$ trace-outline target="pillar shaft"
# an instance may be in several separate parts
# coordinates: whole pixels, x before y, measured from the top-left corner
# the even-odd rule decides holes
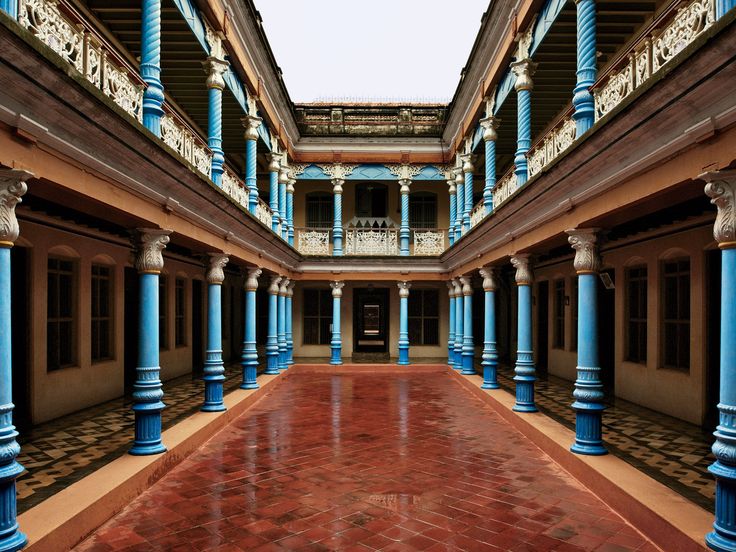
[[[532,278],[528,256],[524,255],[512,257],[511,262],[516,268],[516,280],[518,295],[517,359],[516,360],[514,381],[516,382],[516,402],[512,410],[523,412],[537,412],[534,400],[534,383],[536,379],[535,368],[533,358],[532,333]]]
[[[249,192],[249,211],[254,215],[255,215],[257,208],[259,196],[257,184],[257,140],[246,140],[246,157],[245,180],[246,186]]]
[[[161,0],[142,0],[141,7],[141,58],[140,67],[141,77],[146,84],[143,96],[142,108],[143,122],[144,126],[157,136],[161,137],[161,118],[164,113],[162,106],[164,101],[164,89],[160,78],[161,74],[160,60],[161,42]]]
[[[448,294],[449,298],[449,320],[448,343],[448,365],[454,368],[454,359],[455,325],[455,303],[456,299],[454,293],[454,287],[451,281],[447,284],[449,292]]]
[[[270,207],[273,213],[272,220],[272,231],[278,234],[279,230],[280,215],[279,208],[279,172],[280,168],[279,159],[280,155],[272,153],[269,167]]]
[[[455,181],[456,183],[456,193],[457,201],[456,199],[457,209],[455,223],[455,241],[459,240],[462,235],[463,230],[463,217],[465,196],[464,194],[465,184],[464,177],[461,172],[460,172]]]
[[[456,191],[454,181],[449,183],[450,187],[449,197],[450,205],[449,223],[448,234],[448,238],[450,246],[454,245],[455,237],[455,222],[457,214],[456,213]]]
[[[207,346],[205,354],[204,373],[203,377],[205,389],[204,403],[202,407],[202,411],[222,411],[226,409],[223,400],[224,365],[222,357],[222,312],[221,293],[224,276],[223,268],[229,259],[223,255],[215,254],[210,257],[210,267],[207,273],[208,295],[207,342]]]
[[[474,361],[474,348],[472,308],[473,291],[470,276],[465,276],[460,279],[463,286],[462,290],[463,294],[462,300],[463,304],[463,334],[461,354],[462,356],[462,374],[467,375],[471,375],[475,374]]]
[[[294,180],[291,180],[287,188],[286,204],[287,214],[287,222],[288,226],[287,233],[287,241],[293,248],[294,242]]]
[[[341,355],[342,342],[341,341],[341,312],[340,314],[342,290],[345,282],[331,282],[333,301],[332,325],[331,352],[331,357],[330,364],[334,365],[338,365],[342,364]]]
[[[295,282],[291,281],[289,285],[286,298],[286,343],[287,347],[286,360],[286,367],[294,364],[293,357],[293,291]]]
[[[399,354],[398,365],[406,365],[410,364],[409,357],[409,351],[408,316],[408,305],[409,291],[411,283],[404,281],[398,283],[400,302],[400,318],[398,348]]]
[[[267,374],[274,375],[279,373],[279,355],[278,332],[278,296],[280,277],[274,276],[271,281],[271,284],[268,290],[269,296],[269,305],[268,328],[266,347],[267,367],[265,373]]]
[[[225,86],[223,76],[229,64],[225,61],[212,55],[202,64],[207,76],[206,84],[208,89],[209,106],[208,117],[208,146],[212,152],[211,171],[211,179],[217,186],[222,186],[222,174],[224,170],[224,155],[222,147],[222,92]]]
[[[258,356],[256,342],[256,291],[258,287],[258,278],[263,271],[259,268],[248,269],[245,285],[245,307],[244,338],[241,358],[242,376],[242,382],[240,387],[244,389],[256,389],[259,387],[257,380]]]
[[[400,180],[401,190],[401,219],[399,235],[400,247],[400,256],[408,256],[410,252],[409,246],[410,242],[409,211],[409,200],[410,180]]]
[[[337,179],[333,181],[334,208],[333,227],[333,256],[343,256],[343,239],[342,216],[342,180]]]
[[[531,90],[520,90],[517,94],[518,113],[517,124],[517,148],[514,159],[515,161],[515,172],[519,186],[528,180],[528,165],[526,155],[531,145]]]
[[[484,298],[484,346],[482,355],[483,377],[483,382],[481,387],[485,389],[496,389],[500,387],[497,380],[497,372],[498,358],[496,338],[495,297],[496,287],[495,274],[493,269],[485,268],[479,272],[483,278]]]
[[[496,144],[495,127],[497,124],[496,119],[491,117],[488,124],[493,125],[490,133],[488,128],[484,133],[489,137],[485,137],[485,183],[483,191],[484,207],[486,215],[490,214],[493,210],[493,190],[496,184]]]
[[[576,123],[576,136],[580,136],[593,125],[595,112],[594,99],[589,88],[595,83],[597,75],[596,40],[596,11],[595,0],[576,0],[577,22],[577,70],[576,74],[577,80],[574,90],[572,103],[575,111],[572,116]]]
[[[474,167],[472,163],[472,156],[466,155],[463,163],[464,183],[464,202],[462,220],[462,229],[463,233],[467,232],[470,228],[470,217],[473,207],[474,183],[474,177],[473,175]]]
[[[279,209],[281,225],[281,234],[282,239],[287,240],[288,238],[288,225],[287,202],[288,167],[282,166],[281,172],[279,178]],[[284,155],[283,160],[286,161],[286,156]]]
[[[463,335],[463,329],[464,303],[462,293],[462,286],[458,280],[455,280],[454,283],[456,300],[455,301],[455,306],[456,310],[455,315],[455,322],[456,326],[455,331],[454,355],[455,357],[454,368],[458,370],[462,370],[462,357]]]
[[[8,14],[11,18],[16,19],[18,18],[18,0],[0,0],[0,9]]]
[[[278,313],[277,332],[278,354],[278,363],[279,369],[283,370],[287,369],[287,357],[286,326],[286,300],[287,288],[289,281],[288,279],[282,279],[278,295]]]
[[[716,0],[716,18],[718,19],[727,13],[736,6],[736,0]]]

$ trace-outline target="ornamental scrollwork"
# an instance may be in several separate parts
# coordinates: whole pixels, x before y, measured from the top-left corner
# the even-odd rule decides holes
[[[300,230],[298,234],[297,247],[300,253],[307,255],[329,255],[329,231],[311,230]]]
[[[426,231],[414,231],[414,255],[440,255],[445,249],[445,232],[440,230],[435,231],[431,230]]]
[[[226,255],[218,253],[211,253],[209,256],[209,264],[206,276],[207,283],[213,285],[218,285],[223,283],[225,278],[224,269],[230,258]]]
[[[279,290],[278,294],[281,296],[287,296],[288,290],[288,285],[290,284],[291,280],[288,278],[284,277],[280,282],[279,286]]]
[[[389,164],[385,166],[391,174],[402,180],[412,179],[420,173],[423,168],[423,165],[403,164]]]
[[[262,272],[262,268],[252,268],[248,270],[247,275],[244,287],[246,291],[256,291],[258,288],[258,279]]]
[[[714,238],[721,244],[736,242],[736,170],[716,171],[704,174],[700,178],[707,181],[705,188],[705,194],[711,198],[711,203],[717,207],[717,214],[713,231]]]
[[[278,295],[280,287],[279,284],[282,278],[281,276],[277,275],[272,275],[270,285],[267,292],[271,295]]]
[[[247,209],[249,204],[249,192],[243,183],[226,168],[222,175],[222,189],[241,206]]]
[[[15,209],[18,203],[22,202],[22,196],[27,192],[27,186],[26,181],[34,175],[30,172],[16,169],[0,169],[0,241],[13,244],[19,235],[19,226],[16,215]]]
[[[398,281],[397,285],[399,289],[399,294],[400,298],[408,298],[409,296],[409,291],[411,287],[411,282],[405,281]]]
[[[350,175],[359,166],[356,164],[349,164],[336,163],[332,164],[319,164],[317,165],[326,175],[332,179],[344,179]]]
[[[472,283],[472,277],[469,275],[464,275],[459,278],[460,283],[462,287],[462,295],[467,297],[468,296],[472,296],[473,292]]]
[[[575,251],[574,266],[577,273],[596,272],[600,271],[601,265],[601,259],[598,252],[597,241],[597,229],[572,229],[565,232],[569,234],[568,241]]]
[[[342,290],[345,284],[345,281],[333,281],[329,283],[332,290],[332,298],[338,298],[342,297]]]
[[[483,279],[483,287],[484,291],[495,291],[498,289],[497,274],[496,270],[491,267],[485,267],[479,270],[479,274]]]
[[[515,282],[519,285],[531,285],[533,280],[533,276],[530,264],[530,256],[527,254],[522,254],[518,255],[512,256],[510,260],[512,265],[516,270],[515,277]]]
[[[140,272],[149,272],[158,273],[164,268],[164,262],[162,252],[170,240],[170,230],[154,229],[140,229],[138,232],[138,249],[135,264],[136,269]]]

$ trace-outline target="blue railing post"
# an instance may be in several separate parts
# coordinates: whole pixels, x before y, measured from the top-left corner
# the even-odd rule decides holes
[[[255,216],[257,208],[259,196],[257,184],[257,141],[259,137],[257,130],[263,120],[252,113],[240,119],[245,129],[244,137],[246,144],[245,183],[249,193],[249,212]]]
[[[342,216],[342,197],[344,180],[337,178],[332,179],[334,200],[333,236],[333,256],[343,256],[343,239]]]
[[[399,355],[398,362],[399,365],[406,365],[410,364],[409,357],[409,352],[408,317],[408,306],[409,290],[412,284],[407,281],[402,281],[397,284],[399,289],[400,307],[398,350]]]
[[[210,253],[209,258],[209,264],[206,276],[208,288],[207,346],[203,372],[204,390],[204,402],[201,410],[212,412],[222,411],[226,409],[223,400],[224,365],[222,357],[222,285],[224,281],[224,268],[229,260],[227,256],[219,253]]]
[[[210,56],[203,64],[203,68],[208,76],[206,82],[209,98],[208,125],[208,147],[212,151],[211,172],[211,179],[217,186],[222,186],[222,174],[224,170],[224,153],[222,147],[222,92],[225,86],[223,76],[230,63],[216,57]]]
[[[463,337],[461,354],[462,358],[462,374],[467,375],[471,375],[475,374],[474,359],[474,348],[472,306],[473,292],[471,275],[466,275],[459,278],[462,285],[463,319]]]
[[[595,0],[575,0],[577,16],[577,70],[576,74],[577,80],[573,93],[572,103],[574,108],[573,118],[576,124],[576,136],[579,137],[593,125],[595,118],[595,108],[594,99],[589,88],[595,83],[597,76],[596,33],[596,11]]]
[[[292,280],[287,287],[286,306],[286,342],[287,346],[286,361],[286,369],[289,366],[294,364],[293,357],[293,304],[294,288],[296,282]]]
[[[483,377],[483,382],[481,387],[485,389],[496,389],[500,387],[497,380],[497,372],[498,358],[496,338],[495,295],[497,288],[496,272],[493,268],[487,267],[480,270],[480,274],[483,279],[484,299],[484,346],[482,355]]]
[[[517,356],[514,380],[516,384],[516,400],[513,410],[521,412],[537,412],[534,400],[534,383],[536,379],[536,373],[533,358],[532,331],[532,284],[533,278],[531,270],[529,254],[512,256],[511,263],[516,269],[515,279],[518,292],[518,323]]]
[[[286,358],[287,352],[286,329],[286,305],[287,289],[289,282],[289,278],[283,278],[280,282],[278,294],[278,313],[277,332],[278,354],[278,365],[280,370],[287,370]]]
[[[720,379],[719,424],[714,434],[716,438],[712,448],[716,460],[709,468],[716,481],[714,530],[706,536],[706,543],[711,549],[721,552],[732,552],[736,550],[736,342],[736,263],[736,170],[724,170],[704,174],[700,178],[706,180],[705,192],[718,209],[713,233],[721,251],[722,266],[721,273],[720,367]]]
[[[449,320],[448,343],[448,365],[453,368],[455,367],[454,342],[455,342],[455,300],[456,302],[454,284],[451,280],[447,282],[449,302]]]
[[[456,192],[455,180],[453,175],[453,178],[448,180],[447,181],[449,192],[449,198],[450,206],[448,230],[448,235],[449,245],[452,246],[455,240],[455,223],[457,215]]]
[[[268,164],[270,198],[269,205],[273,213],[272,220],[272,231],[278,235],[279,229],[280,216],[279,207],[279,178],[281,154],[279,153],[270,153],[269,166]]]
[[[242,384],[239,386],[243,389],[257,389],[259,385],[257,381],[258,356],[256,344],[256,292],[258,288],[258,279],[262,272],[262,268],[253,268],[248,269],[244,287],[245,293],[245,305],[244,338],[241,360],[242,374]]]
[[[285,241],[288,240],[288,220],[287,197],[287,187],[289,180],[289,169],[286,163],[287,159],[285,153],[282,160],[282,164],[279,175],[279,209],[281,225],[281,236]]]
[[[408,256],[410,252],[409,246],[410,242],[409,211],[409,197],[411,180],[407,179],[399,179],[401,200],[401,218],[399,235],[400,247],[399,256]]]
[[[19,235],[20,231],[15,211],[16,206],[27,191],[26,181],[33,176],[30,172],[14,169],[0,169],[0,218],[3,222],[0,226],[0,382],[0,443],[3,453],[0,459],[0,550],[7,551],[20,550],[27,542],[27,537],[19,529],[17,518],[17,504],[16,479],[25,469],[15,460],[20,452],[20,447],[16,440],[18,433],[13,425],[12,368],[12,337],[11,333],[13,306],[11,283],[11,249]],[[20,308],[24,307],[22,297],[16,297]]]
[[[129,452],[134,455],[147,455],[163,453],[166,449],[161,440],[161,412],[165,406],[162,400],[164,395],[159,375],[159,277],[164,265],[162,252],[169,240],[170,230],[150,229],[140,229],[138,236],[138,250],[135,264],[139,274],[140,291],[139,298],[139,318],[138,365],[136,369],[136,380],[133,386],[133,409],[135,420],[135,435],[133,445]]]
[[[574,229],[566,231],[569,235],[568,240],[575,252],[574,266],[578,279],[578,356],[577,377],[573,394],[575,400],[572,406],[576,413],[576,431],[575,442],[571,448],[572,452],[588,455],[602,455],[607,453],[602,441],[602,411],[605,409],[603,387],[600,376],[600,367],[598,349],[598,274],[600,270],[601,262],[596,243],[596,229]]]
[[[287,240],[290,246],[294,247],[294,195],[296,179],[290,178],[286,188],[287,197],[286,198],[287,220],[288,227],[287,232]]]
[[[331,357],[330,364],[334,365],[338,365],[342,364],[341,320],[341,304],[342,290],[345,284],[343,281],[334,281],[330,283],[332,290],[333,303],[332,322],[332,335],[330,344],[331,348]]]
[[[164,101],[164,89],[161,80],[160,54],[161,50],[161,0],[142,0],[141,7],[141,56],[140,67],[141,77],[146,84],[143,96],[142,108],[143,122],[144,126],[157,136],[161,137],[161,119],[164,113],[162,106]]]
[[[518,61],[511,64],[511,68],[516,76],[515,87],[517,94],[517,148],[514,159],[515,167],[514,171],[517,177],[517,182],[520,187],[528,180],[528,165],[526,155],[531,146],[531,92],[533,88],[533,82],[531,78],[537,65],[527,58]]]
[[[470,228],[470,217],[473,206],[474,184],[474,179],[473,170],[474,172],[473,157],[470,153],[462,156],[463,162],[462,167],[462,171],[464,174],[464,202],[462,220],[462,234],[466,233]]]
[[[456,204],[455,236],[455,241],[458,241],[461,237],[463,233],[463,217],[465,197],[464,190],[465,179],[461,167],[455,169]]]
[[[496,184],[496,141],[498,137],[497,130],[500,123],[499,119],[491,115],[481,120],[480,123],[484,129],[483,137],[485,146],[485,183],[483,191],[484,207],[486,215],[490,214],[493,210],[493,190]]]
[[[278,316],[278,304],[279,284],[281,280],[281,276],[275,275],[271,277],[271,283],[268,289],[269,299],[268,328],[266,347],[267,367],[265,373],[271,375],[279,374]]]
[[[18,0],[0,0],[0,9],[8,14],[12,18],[18,20]]]

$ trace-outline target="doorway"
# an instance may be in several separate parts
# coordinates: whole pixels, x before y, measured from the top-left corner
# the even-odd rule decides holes
[[[549,313],[549,282],[545,280],[538,283],[537,294],[537,346],[536,350],[537,354],[536,368],[539,374],[548,374],[548,357]]]
[[[354,352],[388,353],[389,334],[387,321],[389,312],[389,290],[385,288],[376,289],[372,288],[355,288],[354,293],[353,310],[354,344]]]
[[[601,379],[608,396],[612,398],[615,394],[615,270],[607,269],[600,273],[598,285],[598,323],[599,345],[599,362],[601,370]]]

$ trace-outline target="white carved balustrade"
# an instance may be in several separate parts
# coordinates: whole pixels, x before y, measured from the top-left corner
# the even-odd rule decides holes
[[[101,38],[91,27],[85,26],[85,22],[71,6],[57,0],[19,0],[19,23],[27,29],[67,62],[91,83],[137,120],[142,120],[142,103],[144,84],[137,72],[129,67]]]
[[[168,111],[161,119],[161,139],[201,173],[207,176],[211,175],[211,164],[212,154],[202,138],[194,132],[179,118],[172,112]]]
[[[493,190],[493,199],[494,211],[502,204],[518,189],[518,183],[516,174],[514,172],[514,165],[509,170],[497,183]]]
[[[705,31],[715,23],[715,0],[697,0],[685,3],[674,12],[664,12],[659,22],[655,22],[654,29],[637,41],[635,45],[621,63],[606,75],[601,77],[593,90],[595,102],[595,117],[596,121],[610,112],[638,87],[654,76],[657,72]]]
[[[297,250],[304,255],[330,255],[330,229],[297,228],[296,230],[297,244]]]
[[[446,250],[446,230],[440,229],[413,229],[413,255],[440,255]]]
[[[475,206],[471,212],[470,219],[470,227],[473,227],[483,220],[486,215],[485,205],[482,198]]]
[[[535,145],[527,154],[529,176],[531,177],[539,173],[550,163],[566,150],[574,143],[576,136],[576,128],[575,121],[570,117],[565,117],[544,136]]]
[[[263,224],[270,229],[272,226],[273,212],[269,206],[259,197],[258,202],[256,208],[256,218]]]
[[[345,230],[344,255],[398,255],[399,251],[398,244],[398,230],[394,228],[368,229],[349,228]]]
[[[222,175],[222,189],[237,203],[242,207],[247,210],[249,206],[249,192],[243,181],[239,179],[229,167],[225,166],[225,170]]]

